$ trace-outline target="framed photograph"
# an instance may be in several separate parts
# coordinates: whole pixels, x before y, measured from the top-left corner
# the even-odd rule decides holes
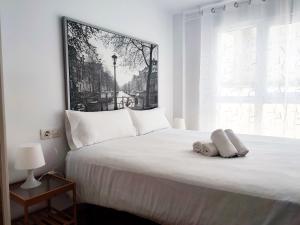
[[[150,109],[158,106],[158,45],[105,29],[68,18],[63,17],[63,30],[65,63],[67,108],[72,110],[83,111],[92,111],[115,110],[129,107],[138,110]]]

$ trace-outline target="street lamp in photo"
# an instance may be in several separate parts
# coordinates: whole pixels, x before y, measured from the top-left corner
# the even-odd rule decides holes
[[[116,65],[117,57],[114,53],[114,55],[112,55],[114,70],[114,110],[117,110],[118,109],[117,104],[117,89],[116,74]]]

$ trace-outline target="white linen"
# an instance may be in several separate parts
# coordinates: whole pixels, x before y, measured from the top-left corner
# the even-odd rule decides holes
[[[178,129],[186,129],[185,119],[183,118],[174,118],[173,127],[173,128]]]
[[[108,141],[67,153],[66,170],[67,177],[76,181],[79,201],[86,202],[125,211],[151,219],[162,224],[183,225],[263,225],[300,225],[300,145],[297,141],[292,145],[283,142],[277,143],[266,143],[267,138],[262,138],[256,142],[250,140],[254,137],[238,136],[252,149],[247,157],[227,159],[216,157],[206,157],[192,151],[192,143],[198,140],[206,140],[210,137],[208,133],[170,129],[166,129],[145,135]]]
[[[156,108],[148,110],[132,110],[128,108],[129,111],[134,124],[137,130],[139,135],[141,135],[154,131],[166,128],[170,128],[171,127],[169,122],[166,117],[162,108]]]
[[[107,140],[125,137],[136,136],[136,130],[133,124],[128,111],[124,109],[120,110],[109,111],[95,112],[82,112],[76,111],[66,110],[66,134],[70,148],[73,150],[85,146],[101,142]]]

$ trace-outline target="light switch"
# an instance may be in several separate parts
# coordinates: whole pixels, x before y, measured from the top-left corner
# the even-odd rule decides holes
[[[60,137],[64,134],[63,133],[62,129],[41,129],[40,132],[40,139],[42,140],[55,138]]]

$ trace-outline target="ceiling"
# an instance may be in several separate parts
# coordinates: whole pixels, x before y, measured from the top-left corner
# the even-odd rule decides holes
[[[173,13],[179,12],[193,7],[201,5],[206,4],[217,2],[219,2],[222,0],[155,0],[158,4],[166,10]]]

